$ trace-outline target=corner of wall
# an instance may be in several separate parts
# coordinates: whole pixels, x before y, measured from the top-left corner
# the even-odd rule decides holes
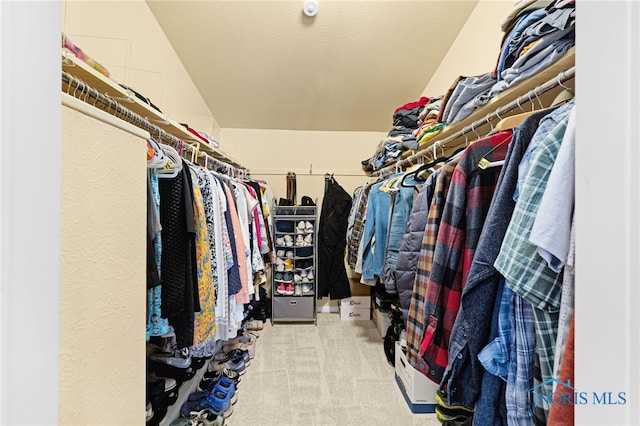
[[[513,8],[513,3],[509,1],[479,0],[447,53],[422,93],[422,96],[432,97],[444,95],[451,85],[455,78],[461,75],[469,76],[482,74],[491,71],[495,66],[500,50],[500,44],[503,34],[499,23],[502,17]]]

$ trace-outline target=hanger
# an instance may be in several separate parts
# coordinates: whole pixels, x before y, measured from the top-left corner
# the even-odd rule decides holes
[[[407,177],[413,176],[415,181],[419,182],[423,182],[427,179],[421,179],[418,177],[420,173],[429,169],[439,164],[447,162],[455,157],[460,153],[466,149],[466,147],[461,147],[454,152],[451,156],[447,157],[436,158],[432,161],[422,165],[418,168],[411,172],[405,174],[402,178],[399,185],[406,188],[415,187],[415,185],[407,185],[406,182]],[[444,154],[444,147],[442,147],[443,151]]]
[[[180,156],[176,150],[171,146],[162,144],[161,146],[164,151],[168,157],[168,162],[163,168],[158,170],[158,178],[175,178],[182,169],[182,160]]]

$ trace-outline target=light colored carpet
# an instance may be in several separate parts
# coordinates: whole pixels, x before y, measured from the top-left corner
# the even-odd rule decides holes
[[[270,425],[310,426],[315,425],[440,425],[434,414],[412,414],[394,380],[394,368],[387,363],[381,339],[372,321],[340,321],[339,314],[319,313],[317,326],[310,324],[267,323],[260,333],[256,348],[256,355],[241,382],[238,397],[233,413],[226,421],[227,426]]]

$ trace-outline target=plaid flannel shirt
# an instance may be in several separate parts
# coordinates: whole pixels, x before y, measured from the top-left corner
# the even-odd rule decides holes
[[[464,151],[454,172],[438,232],[431,270],[427,285],[424,318],[425,332],[420,348],[419,354],[427,364],[427,377],[436,383],[440,383],[448,363],[448,350],[451,333],[459,308],[461,295],[473,258],[480,235],[492,198],[500,172],[501,167],[493,167],[483,170],[478,167],[480,160],[484,158],[490,162],[504,160],[512,137],[512,130],[501,132],[475,142]]]
[[[436,239],[452,176],[458,161],[456,158],[447,163],[436,171],[437,175],[430,205],[428,211],[428,216],[420,249],[411,300],[408,313],[406,334],[407,344],[407,360],[412,366],[426,375],[428,373],[427,366],[419,355],[419,349],[424,333],[424,310],[428,278],[431,270],[433,251],[435,247]]]
[[[516,204],[515,209],[499,254],[494,264],[495,268],[505,277],[508,286],[521,297],[531,303],[534,308],[534,313],[538,352],[543,383],[552,377],[553,372],[555,344],[561,296],[561,273],[557,273],[550,269],[547,263],[538,252],[538,247],[529,241],[531,231],[543,193],[566,129],[568,116],[565,116],[544,138],[532,153],[530,165]],[[544,387],[548,395],[552,392],[552,385]]]
[[[364,186],[361,190],[357,201],[351,206],[355,211],[354,215],[353,228],[347,243],[347,253],[349,266],[354,270],[356,269],[358,250],[364,229],[364,225],[369,193],[373,185],[373,184]]]

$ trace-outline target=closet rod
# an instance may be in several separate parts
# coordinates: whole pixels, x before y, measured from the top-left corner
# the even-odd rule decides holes
[[[149,131],[151,135],[157,137],[159,143],[168,140],[174,144],[174,148],[179,150],[184,146],[184,142],[151,123],[137,114],[122,106],[112,99],[102,94],[81,80],[62,70],[62,81],[68,85],[66,93],[91,105],[97,108],[100,103],[105,109],[105,111],[121,119],[145,130]],[[93,102],[88,98],[94,98]]]
[[[160,142],[170,142],[176,150],[181,151],[185,145],[184,141],[174,136],[128,109],[124,107],[111,98],[104,95],[81,80],[62,70],[62,81],[67,84],[67,88],[66,93],[88,104],[103,110],[108,113],[126,122],[128,122],[142,129],[147,131]],[[209,157],[215,159],[217,163],[229,167],[234,168],[235,166],[227,163],[214,157]]]
[[[465,127],[448,137],[421,149],[410,156],[395,163],[378,170],[371,173],[372,177],[383,177],[400,171],[404,165],[409,164],[418,159],[422,158],[431,151],[434,152],[439,148],[443,150],[447,144],[485,124],[489,124],[492,119],[499,118],[505,118],[500,116],[519,107],[520,109],[523,102],[531,101],[536,97],[554,88],[571,79],[575,76],[575,65],[561,72],[555,77],[538,86],[507,104],[489,113],[484,117],[475,121],[470,125]],[[437,155],[433,155],[433,160],[437,159]]]

